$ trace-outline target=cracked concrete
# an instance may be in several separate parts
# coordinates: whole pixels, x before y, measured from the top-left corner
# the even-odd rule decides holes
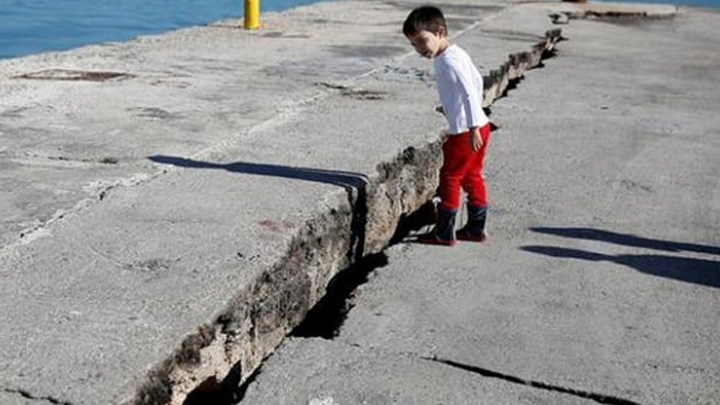
[[[116,159],[103,170],[70,172],[73,182],[53,188],[42,182],[54,166],[14,181],[35,191],[36,207],[22,208],[3,233],[1,295],[23,306],[10,306],[0,320],[10,326],[2,338],[3,385],[21,386],[29,392],[53,392],[48,398],[65,398],[72,403],[181,404],[191,392],[200,394],[230,382],[237,384],[247,378],[324,293],[328,282],[337,272],[386,247],[403,217],[421,206],[433,192],[442,119],[434,112],[432,75],[426,62],[409,56],[404,39],[395,31],[413,2],[355,2],[320,4],[271,17],[267,32],[247,33],[219,25],[137,40],[130,44],[88,48],[64,54],[26,58],[1,65],[8,77],[54,64],[142,73],[135,78],[101,84],[3,81],[10,97],[3,99],[3,114],[16,120],[0,129],[26,142],[27,134],[34,136],[37,153],[81,162]],[[494,100],[555,46],[559,36],[545,10],[532,5],[504,9],[495,5],[469,5],[443,1],[453,31],[489,73],[486,100]],[[563,394],[520,389],[504,382],[472,381],[470,395],[497,397],[496,403],[579,403]],[[409,389],[370,393],[367,398],[410,401],[428,385],[423,379],[452,382],[458,370],[439,373],[413,359],[396,369],[417,378],[395,382]],[[315,36],[317,47],[296,47],[293,41]],[[269,373],[261,372],[257,382],[274,386]],[[353,354],[341,351],[344,357],[354,368]],[[108,142],[105,135],[122,139],[121,143]],[[52,104],[61,94],[68,103]],[[252,385],[247,397],[260,395]],[[57,202],[52,193],[69,196]],[[17,154],[10,146],[0,153]]]
[[[497,379],[520,385],[551,392],[571,395],[580,398],[591,400],[598,403],[613,405],[640,405],[637,403],[626,399],[620,398],[610,395],[602,394],[580,390],[568,387],[559,386],[540,381],[529,380],[516,376],[501,373],[488,369],[444,359],[434,357],[423,359],[442,364],[482,376],[488,378]]]
[[[562,30],[567,39],[544,69],[534,70],[513,91],[493,104],[493,118],[503,126],[492,138],[486,175],[491,197],[490,242],[485,244],[461,243],[453,249],[400,243],[384,251],[388,261],[367,275],[368,281],[348,296],[353,306],[339,329],[327,339],[291,337],[265,362],[244,394],[240,404],[457,403],[518,404],[599,403],[622,404],[713,404],[720,395],[720,358],[716,309],[720,299],[720,230],[719,135],[717,78],[718,55],[713,50],[720,39],[720,14],[684,8],[672,18],[651,18],[633,23],[601,19],[573,19]],[[552,3],[516,6],[483,23],[483,28],[456,39],[474,55],[480,55],[493,38],[528,38],[539,8],[550,14]]]
[[[340,405],[369,403],[378,404],[465,404],[469,402],[500,405],[523,404],[589,405],[597,402],[570,395],[542,390],[497,379],[484,378],[475,374],[453,367],[428,361],[412,353],[394,352],[375,347],[367,347],[314,338],[310,339],[290,338],[263,366],[256,380],[249,387],[241,404],[311,404],[321,402]]]
[[[63,401],[49,396],[35,396],[25,390],[4,388],[0,392],[0,402],[5,405],[18,405],[39,404],[46,403],[56,405],[73,405],[72,403]]]
[[[267,17],[272,31],[254,33],[230,29],[221,24],[140,39],[131,43],[88,47],[65,53],[41,55],[2,62],[2,114],[11,119],[0,126],[3,136],[14,140],[0,149],[7,157],[25,155],[50,159],[7,159],[2,202],[9,214],[2,230],[0,297],[4,300],[0,321],[6,326],[0,344],[1,384],[20,387],[27,397],[60,398],[72,404],[183,404],[188,393],[232,379],[246,379],[323,294],[331,276],[361,258],[385,248],[402,216],[419,208],[435,189],[441,116],[435,113],[428,67],[409,57],[406,41],[395,31],[413,3],[375,3],[359,1],[317,5]],[[474,30],[477,21],[501,9],[496,5],[467,7],[450,1],[445,3],[453,31]],[[123,80],[25,80],[22,74],[41,71],[129,73]],[[545,51],[530,41],[488,48],[504,63],[508,53]],[[294,47],[297,34],[316,36],[315,47]],[[330,15],[335,19],[307,29],[307,21]],[[544,47],[554,46],[555,35],[545,36]],[[382,37],[383,49],[367,45]]]

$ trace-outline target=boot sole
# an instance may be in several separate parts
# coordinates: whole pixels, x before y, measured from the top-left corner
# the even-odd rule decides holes
[[[488,240],[488,236],[486,235],[479,236],[475,236],[467,234],[457,234],[456,236],[457,240],[463,241],[467,241],[480,243],[485,242]]]
[[[418,238],[415,242],[419,244],[434,245],[442,246],[446,246],[450,247],[455,245],[457,240],[453,240],[447,241],[436,238]]]

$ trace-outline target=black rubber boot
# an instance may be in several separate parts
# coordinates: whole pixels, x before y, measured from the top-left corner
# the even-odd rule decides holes
[[[435,228],[431,232],[424,234],[418,236],[417,240],[419,243],[452,246],[456,243],[455,232],[455,225],[456,211],[451,211],[442,209],[438,209]]]
[[[464,227],[457,231],[456,236],[458,240],[468,241],[483,242],[487,240],[487,233],[485,232],[485,228],[487,216],[487,207],[476,207],[468,206],[468,222]]]

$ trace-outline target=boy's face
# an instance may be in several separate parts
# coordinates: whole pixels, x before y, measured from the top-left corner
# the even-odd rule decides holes
[[[441,28],[437,34],[424,30],[422,30],[413,35],[408,36],[408,40],[417,52],[422,56],[431,59],[439,55],[444,49],[444,35]]]

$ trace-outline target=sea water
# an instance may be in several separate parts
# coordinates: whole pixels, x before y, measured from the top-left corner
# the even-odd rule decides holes
[[[155,34],[183,27],[201,25],[229,18],[242,18],[243,0],[0,0],[0,59],[11,58],[40,52],[66,50],[84,45],[115,41],[125,41],[140,35]],[[261,0],[261,11],[279,11],[298,6],[312,3],[319,0]],[[666,1],[634,0],[638,2],[656,3],[660,2],[720,9],[720,0],[670,0]],[[475,0],[467,0],[469,4]]]
[[[107,42],[126,41],[141,35],[160,33],[179,28],[206,24],[230,18],[242,19],[244,0],[0,0],[0,59],[10,58],[49,51],[65,50],[85,45]],[[312,3],[319,0],[261,0],[261,12],[278,11]]]

